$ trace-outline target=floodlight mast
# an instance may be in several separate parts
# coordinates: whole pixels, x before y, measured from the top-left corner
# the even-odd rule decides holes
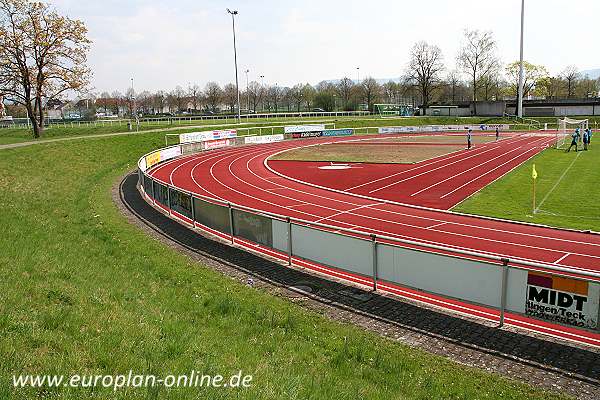
[[[239,84],[238,77],[237,54],[236,44],[235,23],[235,16],[239,14],[237,10],[231,10],[227,7],[227,11],[232,17],[233,42],[234,49],[234,53],[235,75],[236,81],[237,103],[237,115],[238,123],[241,123],[241,116],[240,99]]]
[[[517,115],[519,118],[523,118],[523,110],[524,82],[524,63],[523,58],[524,36],[524,8],[525,0],[522,0],[521,15],[521,24],[520,47],[520,58],[519,75],[518,96]]]

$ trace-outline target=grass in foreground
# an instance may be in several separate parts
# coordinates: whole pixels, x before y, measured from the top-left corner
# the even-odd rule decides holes
[[[352,326],[336,323],[291,303],[233,281],[192,261],[149,237],[125,220],[112,202],[110,190],[120,175],[133,167],[138,156],[162,144],[162,135],[117,137],[28,147],[0,151],[0,227],[0,246],[0,398],[123,399],[162,398],[326,399],[461,398],[549,399],[557,396],[397,344]],[[230,374],[240,370],[254,377],[251,388],[243,390],[219,389],[129,389],[114,392],[110,389],[12,389],[12,374],[126,374],[130,371],[160,375],[188,373],[192,369],[214,374]]]
[[[550,225],[558,227],[600,231],[600,204],[597,200],[600,196],[600,144],[593,144],[589,151],[564,153],[564,150],[547,149],[501,179],[490,185],[455,207],[455,211]],[[536,185],[537,213],[533,214],[532,191],[532,167],[535,163],[538,176]]]

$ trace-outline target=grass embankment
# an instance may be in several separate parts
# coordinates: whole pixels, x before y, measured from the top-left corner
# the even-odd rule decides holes
[[[485,188],[454,208],[456,211],[543,224],[559,227],[600,231],[600,204],[597,200],[600,196],[600,145],[594,143],[589,151],[564,153],[564,150],[548,149],[538,155],[496,182]],[[538,176],[536,185],[537,213],[533,214],[532,191],[532,167],[535,163]]]
[[[553,395],[436,357],[385,339],[352,326],[335,323],[300,306],[235,282],[193,261],[149,237],[124,219],[113,203],[109,189],[124,172],[134,167],[138,156],[163,144],[163,135],[151,134],[40,145],[0,152],[0,272],[0,398],[117,398],[121,399],[162,398],[332,399],[463,398],[549,399]],[[113,391],[109,389],[13,389],[12,374],[104,374],[151,373],[159,376],[188,373],[192,370],[225,375],[239,371],[254,375],[250,389],[133,389]]]

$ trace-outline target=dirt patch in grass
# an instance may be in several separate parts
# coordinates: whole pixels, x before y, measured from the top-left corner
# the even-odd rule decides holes
[[[284,152],[272,158],[276,160],[313,161],[347,162],[380,163],[415,163],[464,149],[465,145],[442,145],[434,144],[408,145],[399,145],[382,143],[356,142],[351,143],[337,144],[327,144],[296,149]]]
[[[377,143],[403,143],[408,142],[431,143],[447,144],[449,143],[466,145],[466,135],[407,135],[405,136],[400,136],[388,137],[382,136],[377,139]],[[488,136],[476,135],[472,135],[472,144],[478,144],[487,143],[495,141],[495,135]]]

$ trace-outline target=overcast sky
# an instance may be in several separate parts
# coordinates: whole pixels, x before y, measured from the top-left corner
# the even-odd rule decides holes
[[[234,81],[231,17],[226,12],[226,7],[240,11],[236,21],[240,86],[245,87],[245,70],[249,68],[249,80],[258,80],[260,75],[265,75],[265,82],[282,86],[305,82],[313,84],[326,79],[338,79],[346,75],[356,80],[356,67],[360,67],[360,77],[391,78],[401,76],[410,48],[416,41],[423,40],[441,47],[448,69],[454,68],[456,55],[466,28],[493,31],[498,44],[498,53],[505,63],[517,60],[519,55],[520,0],[426,0],[422,1],[350,0],[229,0],[188,0],[168,1],[146,0],[49,0],[61,13],[85,21],[93,43],[88,62],[94,73],[93,85],[97,91],[125,90],[130,84],[130,77],[135,77],[136,90],[170,90],[179,85],[185,87],[190,83],[203,86],[211,79],[222,84]],[[526,0],[525,60],[545,65],[551,73],[558,73],[571,63],[581,70],[600,68],[599,35],[600,0]]]

